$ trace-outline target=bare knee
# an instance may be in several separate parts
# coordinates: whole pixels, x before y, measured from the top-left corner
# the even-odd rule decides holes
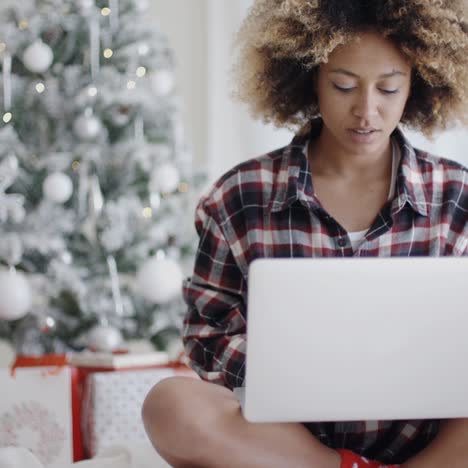
[[[144,401],[142,408],[142,418],[147,432],[153,442],[166,434],[172,433],[177,427],[178,412],[184,404],[184,400],[183,396],[184,392],[181,386],[185,385],[185,378],[173,377],[162,380],[151,389]]]
[[[161,430],[176,429],[180,422],[191,425],[194,429],[199,426],[204,426],[208,419],[215,419],[227,410],[235,411],[240,406],[230,390],[217,385],[186,377],[171,377],[161,381],[152,388],[146,397],[142,409],[142,415],[145,425],[158,426]]]
[[[161,381],[151,389],[144,402],[142,409],[142,418],[148,435],[157,451],[167,460],[176,460],[180,463],[190,460],[201,460],[206,454],[212,437],[222,425],[222,420],[230,413],[235,414],[238,410],[238,404],[230,391],[222,387],[186,377],[173,377]]]
[[[161,381],[152,388],[145,399],[142,408],[142,417],[145,429],[154,447],[164,459],[174,465],[178,466],[181,461],[179,457],[182,455],[184,445],[181,441],[177,431],[180,431],[180,424],[177,412],[180,410],[180,406],[184,404],[180,386],[185,384],[184,380],[177,377],[172,377]],[[190,446],[188,442],[185,445]]]

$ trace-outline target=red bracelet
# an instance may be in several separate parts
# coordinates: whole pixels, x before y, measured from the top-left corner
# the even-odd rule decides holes
[[[349,450],[344,449],[340,449],[336,451],[341,455],[341,468],[396,468],[400,465],[386,465],[382,463],[368,459]]]

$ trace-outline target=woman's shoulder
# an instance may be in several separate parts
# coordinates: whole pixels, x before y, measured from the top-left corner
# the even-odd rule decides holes
[[[236,165],[217,178],[207,189],[200,202],[206,205],[214,205],[218,208],[221,201],[224,205],[228,199],[231,206],[237,199],[242,205],[242,195],[248,193],[248,197],[255,196],[255,193],[263,193],[275,184],[280,176],[281,169],[284,169],[283,159],[287,154],[287,150],[289,146],[286,146],[244,161]]]
[[[422,178],[422,182],[425,190],[427,202],[430,202],[431,210],[435,213],[440,213],[450,211],[459,211],[461,217],[466,219],[466,213],[468,210],[468,168],[461,163],[450,159],[432,154],[426,151],[415,149],[418,164]]]
[[[438,180],[441,182],[446,182],[451,180],[460,183],[468,184],[468,168],[462,163],[452,159],[434,154],[418,148],[414,148],[415,154],[419,165],[424,175],[428,176],[432,180]]]
[[[255,177],[260,171],[264,171],[271,172],[273,175],[275,168],[275,164],[281,161],[285,154],[285,152],[288,146],[286,146],[247,160],[239,163],[220,176],[213,186],[221,186],[227,182],[231,181],[235,177],[245,174]]]

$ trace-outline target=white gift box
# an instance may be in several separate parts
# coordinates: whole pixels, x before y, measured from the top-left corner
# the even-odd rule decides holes
[[[145,397],[153,386],[162,379],[176,375],[175,369],[165,368],[141,370],[130,370],[107,372],[95,372],[88,375],[84,387],[82,414],[82,431],[84,444],[87,455],[92,457],[107,447],[121,445],[127,446],[138,443],[150,443],[143,426],[141,415],[141,410]]]
[[[14,446],[29,449],[41,463],[49,468],[59,468],[72,463],[73,457],[71,382],[71,369],[66,367],[36,367],[32,368],[16,368],[13,375],[8,367],[0,369],[0,447]]]

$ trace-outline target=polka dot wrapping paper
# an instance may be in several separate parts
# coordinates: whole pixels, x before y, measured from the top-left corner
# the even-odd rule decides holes
[[[180,375],[181,371],[171,368],[157,368],[141,370],[127,370],[108,372],[96,372],[88,375],[84,384],[82,411],[82,432],[86,455],[90,457],[107,447],[111,446],[145,442],[150,443],[144,429],[141,417],[141,410],[143,402],[150,389],[162,379],[176,375]],[[192,376],[191,371],[185,371],[185,375]]]

